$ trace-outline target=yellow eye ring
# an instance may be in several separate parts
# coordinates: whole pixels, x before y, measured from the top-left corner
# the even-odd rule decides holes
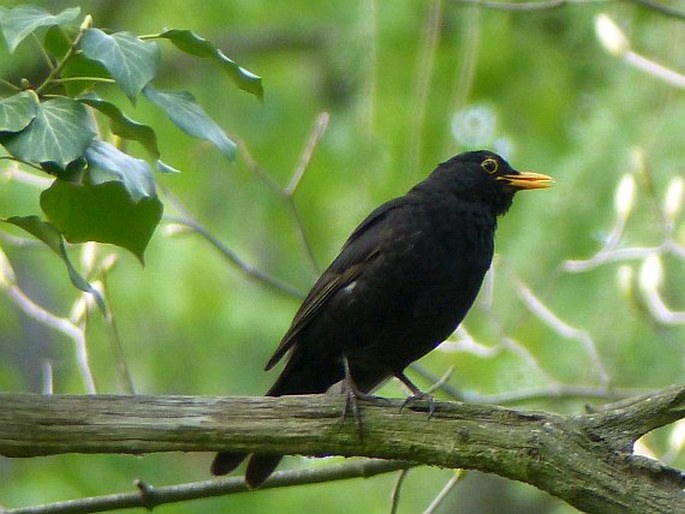
[[[487,173],[492,175],[492,174],[496,173],[499,167],[499,164],[497,160],[492,158],[487,158],[481,162],[481,166],[483,170]]]

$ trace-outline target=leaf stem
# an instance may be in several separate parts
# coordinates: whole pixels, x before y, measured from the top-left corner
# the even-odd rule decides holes
[[[86,31],[92,26],[92,18],[90,15],[86,15],[77,35],[62,59],[58,63],[56,67],[54,67],[46,78],[35,90],[38,95],[47,88],[52,83],[56,80],[56,78],[63,69],[69,60],[74,56],[78,49],[79,44]]]

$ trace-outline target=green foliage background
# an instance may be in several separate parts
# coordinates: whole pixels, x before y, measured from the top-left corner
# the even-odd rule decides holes
[[[468,353],[434,352],[421,363],[438,376],[454,365],[450,385],[464,392],[497,393],[563,384],[601,386],[596,367],[580,343],[559,334],[534,315],[517,292],[517,281],[524,281],[549,309],[571,326],[585,330],[595,342],[613,388],[654,388],[682,381],[685,369],[684,328],[660,324],[645,313],[636,283],[630,296],[617,286],[617,262],[574,275],[562,270],[564,260],[591,258],[614,225],[613,193],[622,174],[636,173],[637,200],[624,235],[624,245],[654,245],[663,240],[663,223],[656,211],[671,178],[685,173],[685,93],[631,67],[603,51],[594,34],[594,15],[606,11],[625,29],[634,49],[677,70],[685,70],[685,22],[625,2],[587,3],[540,11],[510,12],[441,1],[440,20],[428,31],[432,2],[335,1],[331,2],[241,0],[110,2],[34,1],[53,12],[77,5],[94,17],[97,26],[146,34],[169,28],[191,29],[210,39],[229,56],[264,79],[264,104],[233,87],[218,68],[166,49],[158,82],[166,89],[186,89],[279,185],[287,185],[297,165],[318,114],[330,113],[329,125],[294,196],[319,267],[331,261],[350,230],[378,203],[402,193],[450,155],[471,148],[454,137],[451,127],[455,114],[478,106],[494,116],[493,134],[483,147],[502,142],[514,167],[548,173],[558,180],[553,190],[519,194],[512,210],[499,224],[493,305],[479,303],[466,320],[466,328],[480,343],[497,350],[491,359]],[[261,395],[275,376],[260,371],[298,307],[298,300],[248,278],[196,235],[168,237],[163,229],[155,234],[147,251],[145,268],[131,255],[107,246],[99,252],[117,252],[120,261],[107,279],[109,296],[137,393]],[[248,262],[305,292],[317,274],[301,244],[287,203],[256,178],[243,152],[232,165],[214,147],[191,140],[141,101],[134,109],[123,95],[114,98],[139,120],[158,127],[162,158],[183,173],[156,176],[211,232]],[[158,485],[206,479],[209,455],[71,456],[0,461],[0,504],[10,507],[130,490],[134,477]],[[55,393],[84,393],[71,342],[27,318],[4,294],[0,294],[0,390],[41,392],[41,368],[47,359],[53,365]],[[392,475],[374,479],[255,493],[159,508],[160,512],[289,512],[314,504],[320,512],[387,512]],[[67,315],[77,295],[56,256],[44,247],[2,245],[25,292],[58,315]],[[455,492],[444,509],[472,506],[463,512],[492,512],[504,505],[530,512],[574,512],[570,507],[522,487],[473,476]],[[114,368],[114,353],[99,314],[93,311],[88,329],[90,357],[98,393],[124,392]],[[410,472],[403,489],[400,513],[424,509],[450,476],[449,470],[421,469]],[[38,212],[39,190],[0,176],[0,218]],[[0,76],[36,78],[45,74],[30,42],[23,43],[12,58],[0,49]],[[663,297],[675,309],[685,309],[683,260],[666,256]],[[587,398],[575,402],[549,399],[527,405],[558,411],[580,411]],[[501,345],[503,333],[519,342],[535,359],[536,366]],[[669,430],[648,440],[652,449],[665,451]],[[651,186],[634,164],[636,148],[643,153]],[[287,466],[318,466],[327,462],[291,458]],[[390,383],[383,394],[402,395],[400,387]],[[683,223],[676,224],[675,238],[683,243]],[[434,53],[424,51],[433,36],[438,37]],[[637,274],[641,260],[626,262]],[[685,466],[683,454],[672,464]],[[175,214],[167,202],[165,214]]]

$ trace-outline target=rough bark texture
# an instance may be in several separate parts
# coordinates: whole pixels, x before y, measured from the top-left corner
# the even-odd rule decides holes
[[[363,425],[361,438],[353,419],[341,420],[342,397],[327,395],[282,397],[108,396],[73,396],[0,393],[0,454],[10,457],[28,457],[67,453],[141,453],[179,451],[235,451],[288,454],[363,456],[402,460],[445,467],[476,469],[533,484],[584,511],[602,513],[664,513],[685,512],[685,475],[679,471],[630,453],[634,441],[646,432],[685,417],[685,385],[612,406],[607,410],[584,415],[561,415],[455,402],[437,403],[434,415],[429,420],[425,404],[416,403],[400,411],[400,402],[372,404],[360,402]]]

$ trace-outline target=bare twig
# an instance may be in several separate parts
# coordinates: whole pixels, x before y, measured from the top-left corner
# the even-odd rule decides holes
[[[587,331],[573,327],[562,320],[555,314],[523,283],[519,281],[518,290],[519,295],[534,314],[556,332],[564,337],[577,341],[582,344],[595,367],[597,371],[600,383],[605,387],[609,383],[610,378],[592,338]]]
[[[454,471],[452,476],[440,492],[436,496],[428,507],[424,510],[423,514],[433,514],[440,507],[443,502],[456,486],[459,481],[460,481],[466,476],[467,472],[460,469]]]
[[[318,116],[315,122],[314,127],[309,137],[299,162],[295,170],[287,187],[283,190],[283,194],[287,197],[291,197],[294,193],[300,182],[311,160],[315,148],[326,130],[330,117],[327,112],[321,112]]]
[[[400,499],[400,495],[402,486],[409,472],[409,468],[405,469],[402,469],[398,474],[390,494],[390,507],[389,514],[395,514],[399,511]]]
[[[199,222],[192,215],[179,200],[167,189],[161,186],[159,187],[167,198],[183,216],[165,216],[165,220],[185,226],[202,237],[218,250],[225,259],[230,263],[235,266],[248,276],[264,284],[277,291],[293,297],[303,299],[304,295],[300,290],[289,285],[266,273],[259,270],[238,256],[237,253],[223,243]]]
[[[2,510],[3,514],[75,514],[110,511],[128,508],[143,507],[149,510],[161,505],[204,498],[208,498],[251,491],[240,476],[231,478],[215,479],[168,486],[155,487],[138,479],[135,484],[139,491],[106,495],[21,508]],[[359,478],[368,478],[413,466],[407,462],[370,459],[363,459],[330,466],[289,471],[277,471],[261,486],[260,490]]]

